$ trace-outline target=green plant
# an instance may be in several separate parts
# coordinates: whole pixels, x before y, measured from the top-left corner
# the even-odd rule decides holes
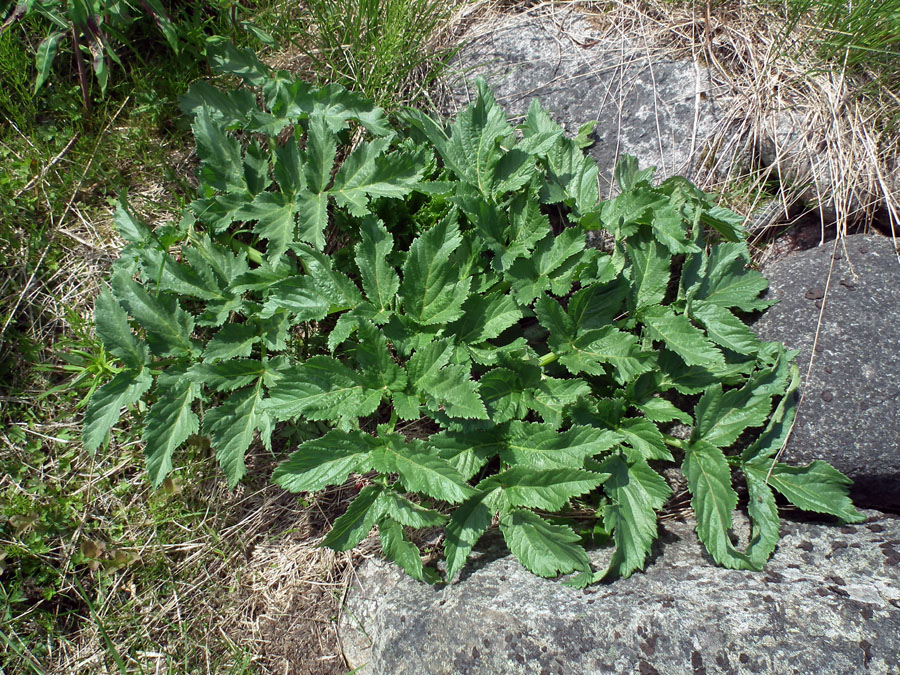
[[[182,16],[173,17],[160,0],[31,0],[20,2],[4,2],[0,4],[1,34],[18,22],[38,17],[53,25],[53,30],[43,38],[35,51],[35,65],[37,72],[34,88],[35,94],[48,79],[61,43],[70,41],[74,53],[84,109],[90,108],[89,71],[93,72],[102,94],[105,95],[109,79],[109,62],[125,68],[117,52],[117,45],[126,45],[139,60],[141,56],[129,38],[129,30],[142,19],[149,20],[161,33],[170,49],[177,55],[187,46],[198,47],[201,54],[206,35],[197,33],[197,21],[182,21]],[[246,21],[237,21],[236,4],[228,3],[231,10],[231,20],[234,31],[239,26],[259,39],[271,43],[271,37]]]
[[[414,100],[425,92],[431,81],[439,74],[441,65],[453,52],[448,49],[440,50],[429,46],[453,4],[441,0],[313,0],[305,4],[313,23],[302,35],[298,45],[311,60],[320,80],[326,82],[339,82],[372,98],[380,105],[396,102],[398,97],[407,101]]]
[[[261,91],[262,110],[250,89],[223,92],[198,83],[182,102],[194,116],[201,193],[179,225],[152,231],[122,204],[116,227],[129,242],[95,308],[98,335],[125,368],[92,396],[83,425],[85,447],[96,450],[125,407],[141,402],[148,474],[155,486],[171,474],[175,449],[206,434],[231,486],[245,474],[244,456],[256,433],[274,451],[277,427],[301,443],[275,471],[273,481],[294,492],[314,492],[358,474],[361,491],[324,541],[340,551],[354,547],[377,524],[384,552],[417,579],[436,580],[406,530],[444,526],[447,579],[452,579],[495,518],[510,549],[527,568],[542,576],[579,572],[570,583],[579,585],[642,568],[656,533],[657,516],[671,490],[654,467],[680,457],[703,542],[718,564],[758,570],[776,547],[779,520],[773,488],[799,507],[855,521],[861,518],[846,496],[847,479],[822,461],[797,469],[775,461],[793,420],[797,371],[783,345],[760,342],[733,311],[763,310],[766,279],[750,269],[738,218],[680,177],[652,187],[652,172],[626,157],[615,170],[622,195],[599,202],[596,165],[584,153],[590,125],[570,140],[535,101],[517,135],[482,82],[475,102],[449,127],[415,110],[405,111],[393,129],[381,110],[337,86],[316,88],[269,71],[248,52],[227,47],[215,61],[216,70],[238,74]],[[608,568],[595,573],[574,529],[544,517],[571,508],[611,532],[617,549]],[[754,533],[745,551],[738,550],[729,536],[738,496],[731,484],[735,469],[745,476]],[[586,247],[585,229],[605,229],[616,238],[610,252]],[[705,227],[727,241],[706,247]]]

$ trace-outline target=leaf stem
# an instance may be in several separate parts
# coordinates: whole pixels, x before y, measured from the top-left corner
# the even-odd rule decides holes
[[[664,441],[669,445],[678,449],[683,450],[690,444],[688,440],[678,438],[667,434],[663,434]]]
[[[558,360],[558,355],[553,352],[548,352],[548,353],[539,358],[538,365],[542,368]]]

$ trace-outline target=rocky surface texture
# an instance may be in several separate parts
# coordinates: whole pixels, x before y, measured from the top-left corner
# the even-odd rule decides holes
[[[780,301],[755,324],[755,331],[764,339],[782,341],[787,347],[800,350],[797,362],[803,379],[801,403],[796,424],[781,459],[792,464],[804,464],[815,459],[824,459],[854,480],[853,495],[856,502],[869,507],[900,511],[900,321],[900,262],[891,237],[855,235],[792,255],[764,270],[770,282],[770,296]]]
[[[779,547],[763,573],[733,571],[713,566],[693,531],[694,522],[669,521],[661,525],[657,553],[644,573],[580,591],[531,575],[511,556],[490,547],[467,565],[459,582],[437,590],[415,581],[391,564],[373,559],[362,566],[350,590],[340,626],[343,649],[349,664],[366,674],[521,673],[663,673],[667,675],[707,673],[897,673],[900,650],[900,519],[872,511],[864,524],[843,527],[811,522],[783,522]],[[605,564],[603,551],[595,554],[598,566]]]
[[[692,61],[654,60],[643,47],[601,35],[586,17],[569,11],[552,14],[524,14],[491,21],[489,28],[472,27],[467,36],[468,41],[458,57],[457,70],[464,75],[452,82],[454,103],[460,108],[468,103],[472,88],[465,83],[483,75],[507,113],[523,117],[533,98],[539,98],[542,104],[572,136],[582,123],[596,121],[595,144],[590,150],[601,170],[601,194],[608,193],[616,160],[623,152],[639,157],[642,165],[657,166],[660,178],[675,175],[690,176],[700,150],[717,125],[716,100],[719,90],[709,79],[707,69]]]

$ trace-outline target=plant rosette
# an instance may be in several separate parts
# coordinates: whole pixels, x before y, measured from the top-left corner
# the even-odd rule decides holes
[[[794,419],[799,374],[782,344],[760,342],[739,316],[768,307],[765,278],[750,268],[741,220],[681,177],[652,185],[653,172],[625,156],[614,171],[622,194],[609,201],[599,200],[596,165],[585,153],[591,125],[569,139],[536,101],[516,130],[481,81],[476,100],[449,125],[411,109],[390,120],[372,104],[334,85],[317,88],[266,68],[250,52],[223,45],[213,56],[216,71],[240,75],[247,86],[227,92],[199,82],[182,98],[196,136],[201,188],[179,224],[152,231],[122,203],[115,223],[128,243],[95,307],[97,333],[122,369],[92,395],[84,423],[84,445],[92,452],[105,442],[122,409],[142,402],[147,472],[156,487],[172,472],[174,453],[198,433],[206,436],[231,487],[245,475],[245,454],[256,437],[270,450],[274,433],[298,443],[271,478],[290,492],[312,493],[365,474],[365,485],[323,541],[334,550],[349,550],[377,527],[384,554],[418,580],[439,580],[410,536],[413,529],[441,527],[446,580],[454,579],[482,535],[495,523],[512,553],[533,573],[546,577],[576,573],[566,582],[578,586],[641,569],[657,533],[657,518],[671,491],[659,470],[678,461],[691,493],[699,538],[717,563],[733,569],[760,569],[776,547],[780,525],[775,492],[797,506],[852,522],[862,518],[847,498],[848,479],[821,460],[796,468],[775,461]],[[580,533],[559,516],[575,513],[590,520],[583,530],[609,532],[616,551],[606,569],[593,570]],[[730,539],[738,475],[746,484],[752,536],[742,551]],[[616,243],[607,251],[586,246],[586,230],[611,232]]]

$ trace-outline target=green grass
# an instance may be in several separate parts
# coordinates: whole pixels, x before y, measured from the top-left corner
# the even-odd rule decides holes
[[[307,7],[313,21],[312,25],[301,30],[298,46],[309,58],[319,78],[325,81],[336,81],[373,99],[380,105],[389,108],[401,103],[412,103],[425,95],[431,82],[441,72],[441,64],[450,54],[450,50],[429,46],[429,42],[445,23],[454,4],[445,0],[308,0]]]
[[[806,40],[798,46],[801,52],[814,52],[823,69],[845,69],[850,74],[862,79],[862,86],[855,88],[855,97],[877,107],[879,116],[887,131],[892,132],[900,121],[900,98],[896,95],[900,88],[900,0],[878,0],[851,2],[844,0],[788,0],[789,19],[785,29],[788,38],[800,23],[805,23],[817,27],[814,31],[806,33]]]

